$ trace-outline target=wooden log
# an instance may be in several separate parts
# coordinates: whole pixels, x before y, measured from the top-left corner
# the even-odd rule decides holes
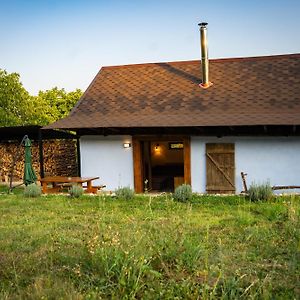
[[[272,186],[272,190],[276,190],[291,189],[300,189],[300,186],[296,186],[290,185],[292,186]]]

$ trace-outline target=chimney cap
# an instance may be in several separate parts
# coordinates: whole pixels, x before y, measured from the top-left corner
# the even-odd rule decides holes
[[[208,25],[208,23],[206,22],[202,22],[197,25],[202,26],[204,27]]]

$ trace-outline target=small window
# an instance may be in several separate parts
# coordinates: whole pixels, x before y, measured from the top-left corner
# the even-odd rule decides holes
[[[183,149],[183,143],[181,142],[169,142],[169,150],[179,150]]]

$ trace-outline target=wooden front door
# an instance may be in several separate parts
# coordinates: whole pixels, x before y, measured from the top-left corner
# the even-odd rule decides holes
[[[207,143],[206,146],[206,189],[207,193],[214,194],[214,193],[229,194],[235,193],[235,150],[234,144],[227,144],[219,143],[221,144],[211,143]]]

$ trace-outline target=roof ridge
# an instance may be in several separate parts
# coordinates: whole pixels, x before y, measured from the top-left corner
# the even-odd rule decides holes
[[[211,62],[225,62],[247,60],[265,60],[281,58],[296,57],[300,57],[300,53],[292,53],[288,54],[282,54],[272,55],[256,56],[240,57],[218,58],[214,58],[208,60]],[[118,65],[106,66],[102,66],[102,69],[106,69],[125,68],[151,66],[162,64],[183,64],[198,63],[202,60],[199,59],[195,60],[176,61],[154,62],[142,63],[130,64]]]

